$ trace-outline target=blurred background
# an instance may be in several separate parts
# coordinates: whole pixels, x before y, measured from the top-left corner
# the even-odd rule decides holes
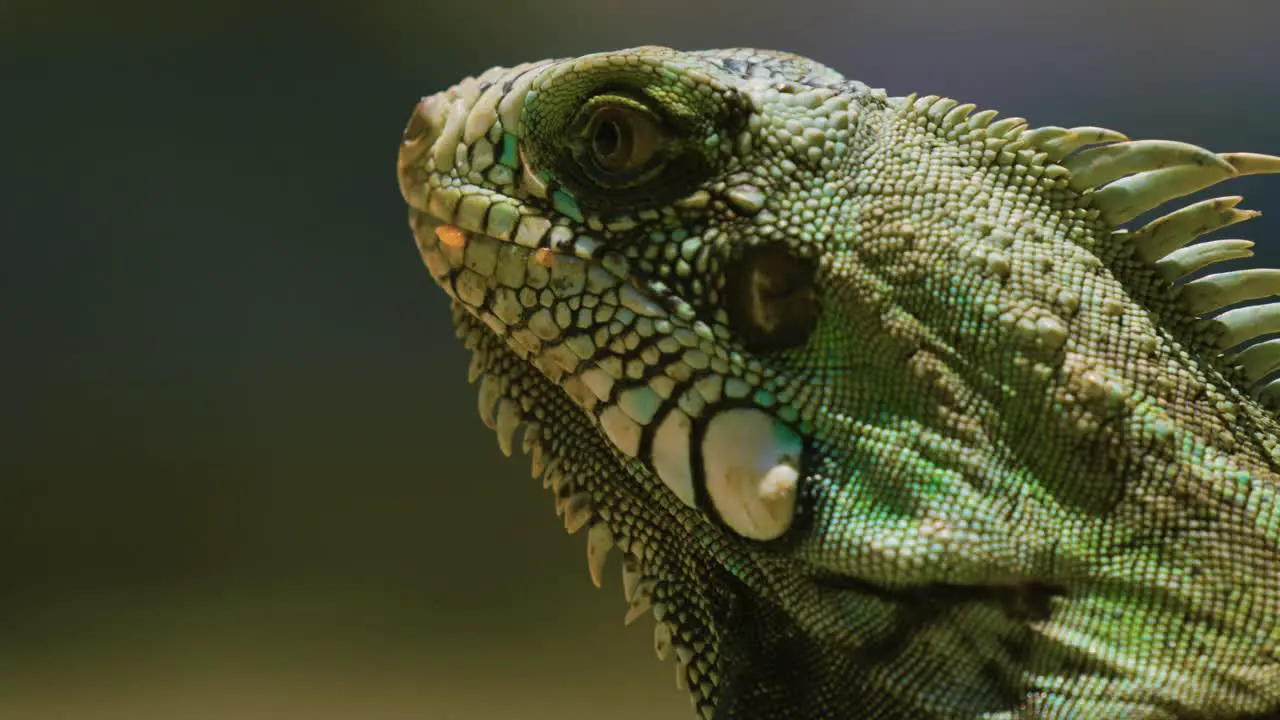
[[[400,131],[416,98],[493,65],[653,43],[688,49],[743,45],[793,50],[895,94],[942,93],[1044,124],[1097,124],[1144,137],[1180,138],[1216,149],[1280,153],[1280,2],[920,2],[523,0],[305,3],[0,2],[0,632],[0,717],[6,720],[689,717],[670,665],[654,661],[649,619],[625,629],[616,558],[602,592],[588,583],[583,537],[567,537],[524,459],[503,459],[477,416],[463,352],[451,337],[446,304],[417,259],[393,173]],[[1228,186],[1268,215],[1243,229],[1268,264],[1280,264],[1280,179],[1256,177]]]

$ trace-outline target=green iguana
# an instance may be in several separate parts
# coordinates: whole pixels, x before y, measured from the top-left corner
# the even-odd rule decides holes
[[[678,678],[703,718],[1280,718],[1280,426],[1268,403],[1280,395],[1280,338],[1280,303],[1249,302],[1280,294],[1280,270],[1210,268],[1251,254],[1248,240],[1197,238],[1253,216],[1234,195],[1195,202],[1141,224],[1129,222],[1166,202],[1241,175],[1280,172],[1280,157],[1215,152],[1176,141],[1136,140],[1100,127],[1038,127],[939,96],[892,97],[797,55],[747,49],[689,52],[649,47],[488,70],[416,105],[399,150],[398,177],[425,266],[447,294],[479,388],[479,413],[509,454],[517,430],[569,531],[586,530],[590,575],[598,586],[609,551],[620,549],[628,622],[653,609],[657,654],[676,657]]]

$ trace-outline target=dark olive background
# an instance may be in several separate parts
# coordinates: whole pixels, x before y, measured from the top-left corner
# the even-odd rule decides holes
[[[491,65],[652,43],[688,48],[746,45],[794,50],[889,91],[945,94],[1044,124],[1099,124],[1142,136],[1190,140],[1218,150],[1280,151],[1280,2],[1250,2],[738,2],[546,0],[298,3],[0,2],[0,605],[0,718],[65,720],[249,718],[644,718],[688,715],[670,665],[653,661],[648,618],[625,630],[616,559],[601,593],[588,583],[582,537],[566,537],[524,459],[504,460],[477,416],[463,351],[451,339],[446,304],[416,257],[393,173],[400,130],[416,98]],[[1280,178],[1238,180],[1224,190],[1271,214],[1242,228],[1267,263],[1280,263]]]

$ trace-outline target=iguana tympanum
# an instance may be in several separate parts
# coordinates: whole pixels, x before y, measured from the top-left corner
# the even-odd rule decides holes
[[[490,70],[416,104],[399,148],[398,176],[419,250],[432,277],[451,298],[457,333],[471,353],[481,416],[508,454],[517,430],[569,531],[586,530],[589,568],[597,585],[610,550],[620,549],[628,622],[653,609],[657,654],[671,656],[699,714],[717,718],[1280,718],[1280,426],[1268,403],[1279,394],[1280,304],[1251,302],[1280,293],[1280,270],[1213,267],[1251,254],[1248,240],[1198,238],[1256,215],[1219,196],[1129,222],[1171,200],[1242,175],[1280,172],[1280,157],[1213,152],[1177,141],[1135,140],[1101,127],[1037,127],[938,96],[891,97],[797,55],[746,49],[693,52],[647,47]]]

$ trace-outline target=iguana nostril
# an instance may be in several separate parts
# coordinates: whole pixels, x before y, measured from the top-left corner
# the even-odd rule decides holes
[[[425,139],[429,145],[430,144],[432,129],[431,124],[424,116],[422,111],[425,100],[416,106],[404,131],[404,140],[405,144],[416,144]]]
[[[439,95],[422,99],[415,107],[403,132],[403,138],[398,157],[397,170],[401,192],[410,205],[425,209],[426,189],[422,163],[441,133],[444,104]]]

